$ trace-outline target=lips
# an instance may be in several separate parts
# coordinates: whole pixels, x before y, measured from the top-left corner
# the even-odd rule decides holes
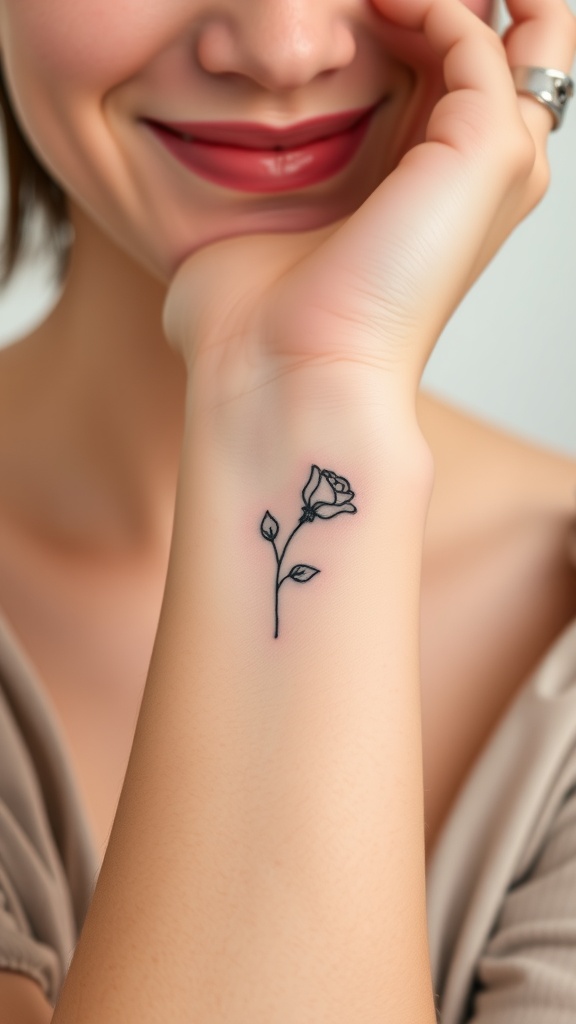
[[[348,130],[375,107],[366,107],[362,109],[315,118],[287,128],[250,123],[228,122],[184,122],[170,121],[156,122],[147,118],[147,123],[173,132],[177,135],[185,137],[186,141],[203,141],[208,143],[255,149],[285,149],[299,147]]]
[[[336,174],[348,164],[360,146],[376,108],[372,106],[308,120],[286,128],[246,122],[194,122],[174,121],[160,122],[146,118],[144,123],[178,161],[203,178],[225,187],[250,192],[276,192],[307,187]]]

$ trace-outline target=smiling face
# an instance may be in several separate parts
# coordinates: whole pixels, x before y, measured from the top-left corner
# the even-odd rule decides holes
[[[5,77],[17,118],[34,152],[71,198],[118,245],[162,281],[168,281],[185,256],[211,241],[244,233],[312,230],[352,213],[395,165],[403,152],[421,138],[427,116],[443,89],[441,70],[421,39],[388,25],[368,0],[150,0],[0,0],[0,41]],[[470,0],[469,4],[481,17],[489,17],[490,0]],[[296,125],[296,133],[259,134],[253,128],[287,129]],[[344,121],[323,120],[344,113]]]

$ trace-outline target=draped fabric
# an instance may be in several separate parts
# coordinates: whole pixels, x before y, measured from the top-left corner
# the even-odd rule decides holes
[[[98,870],[98,862],[59,730],[32,669],[5,622],[0,617],[0,968],[27,974],[40,984],[49,1002],[55,1004],[86,913]]]
[[[441,833],[427,870],[428,927],[438,1019],[444,1024],[562,1024],[576,1021],[576,620],[566,628],[518,694],[467,777]]]

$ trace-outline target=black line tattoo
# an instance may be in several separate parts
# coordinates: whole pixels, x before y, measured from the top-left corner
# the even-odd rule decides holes
[[[310,565],[300,564],[294,565],[287,574],[280,578],[282,564],[287,548],[297,531],[306,523],[310,523],[316,518],[329,519],[341,513],[356,513],[357,509],[351,502],[354,494],[347,479],[327,469],[320,470],[318,466],[312,465],[309,479],[302,491],[303,506],[302,513],[297,525],[288,538],[280,555],[276,545],[276,538],[280,528],[277,520],[267,510],[260,525],[261,535],[273,545],[277,565],[275,585],[275,627],[274,638],[278,638],[279,628],[279,595],[280,587],[288,578],[300,583],[305,583],[314,577],[320,570]]]

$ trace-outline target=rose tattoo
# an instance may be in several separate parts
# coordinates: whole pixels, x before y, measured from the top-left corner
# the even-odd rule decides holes
[[[301,564],[294,565],[287,574],[281,578],[281,567],[287,548],[298,529],[317,518],[322,519],[329,519],[341,513],[356,513],[357,509],[351,502],[354,494],[347,479],[327,469],[320,470],[318,466],[312,465],[310,476],[302,492],[303,505],[302,514],[297,525],[288,538],[280,555],[276,546],[276,540],[279,530],[279,522],[267,510],[260,525],[261,535],[273,545],[277,566],[275,588],[275,630],[274,637],[278,638],[279,628],[279,588],[288,578],[300,583],[306,583],[321,570],[312,566]]]

